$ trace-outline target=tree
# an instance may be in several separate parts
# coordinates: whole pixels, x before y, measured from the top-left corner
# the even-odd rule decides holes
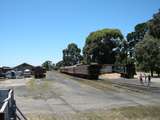
[[[135,28],[134,32],[128,33],[126,37],[127,37],[128,45],[128,49],[129,57],[133,59],[134,59],[135,55],[135,51],[134,50],[135,46],[138,42],[142,41],[145,35],[148,30],[148,27],[146,22],[138,24],[135,26]]]
[[[130,61],[128,57],[128,46],[129,46],[127,41],[125,40],[123,40],[119,42],[118,46],[115,50],[116,54],[116,60],[115,64],[126,64],[130,63]]]
[[[58,70],[59,68],[64,66],[63,60],[59,61],[57,64],[56,62],[55,70]]]
[[[95,32],[89,33],[91,34],[87,37],[84,48],[83,49],[84,59],[85,63],[89,63],[94,62],[102,64],[113,64],[115,61],[115,53],[114,49],[117,47],[117,43],[123,39],[123,36],[119,29],[104,29]]]
[[[153,71],[157,71],[157,73],[160,69],[160,39],[157,39],[147,34],[146,34],[143,40],[144,41],[139,42],[136,46],[135,48],[136,56],[137,63],[142,70],[146,71],[150,71],[152,76],[153,76]]]
[[[149,30],[149,34],[156,38],[160,38],[160,9],[159,12],[153,15],[153,19],[152,19],[148,22]]]
[[[67,48],[63,50],[63,62],[65,66],[70,66],[80,63],[80,62],[82,59],[82,57],[80,53],[81,53],[81,49],[79,48],[78,47],[75,43],[70,43],[72,44],[69,44]]]
[[[42,68],[43,67],[48,71],[50,71],[54,69],[55,66],[56,65],[51,62],[53,61],[48,61],[50,60],[46,61],[42,64]]]

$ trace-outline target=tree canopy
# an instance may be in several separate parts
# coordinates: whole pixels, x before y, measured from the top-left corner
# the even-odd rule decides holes
[[[81,53],[81,49],[79,48],[78,47],[75,43],[70,43],[72,44],[69,44],[67,48],[63,50],[63,63],[65,66],[69,66],[74,65],[80,63],[80,62],[82,59],[82,57],[80,53]]]
[[[160,68],[160,39],[157,39],[153,37],[150,35],[146,34],[143,40],[144,41],[139,42],[136,46],[135,48],[136,56],[137,63],[139,67],[143,70],[148,71],[150,71],[153,77],[153,71],[159,72]]]
[[[135,30],[132,32],[127,34],[126,39],[127,37],[128,45],[128,49],[129,55],[130,57],[134,57],[135,55],[135,50],[134,52],[135,45],[139,42],[143,40],[144,36],[148,30],[148,26],[146,22],[138,24],[135,26]]]
[[[115,61],[115,53],[113,49],[117,47],[117,43],[124,38],[120,30],[116,29],[103,29],[95,32],[90,33],[90,34],[86,39],[85,45],[83,49],[84,59],[85,63],[89,63],[94,62],[102,64],[113,64]]]
[[[116,59],[115,64],[126,64],[130,63],[128,60],[128,46],[129,46],[127,41],[125,40],[121,40],[123,41],[120,41],[117,47],[118,48],[115,48],[116,55]]]
[[[51,63],[53,62],[48,60],[46,61],[42,64],[42,68],[43,67],[48,71],[53,70],[55,66],[55,64]]]
[[[150,35],[151,35],[156,38],[160,38],[160,9],[159,12],[153,15],[153,19],[152,19],[148,22],[149,30]]]
[[[62,60],[58,62],[57,61],[55,68],[55,70],[58,70],[59,68],[64,66],[63,60]]]

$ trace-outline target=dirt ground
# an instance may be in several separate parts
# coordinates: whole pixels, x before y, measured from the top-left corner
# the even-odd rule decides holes
[[[120,77],[121,79],[120,74],[116,73],[111,73],[109,74],[105,74],[101,75],[102,78],[109,79],[114,79],[112,80],[116,79],[119,79]]]
[[[160,118],[159,112],[160,112],[160,79],[153,80],[151,86],[147,87],[145,84],[141,85],[137,79],[129,79],[131,80],[121,78],[116,74],[102,75],[98,81],[94,80],[93,81],[69,76],[54,71],[47,73],[47,78],[42,80],[38,79],[24,79],[4,80],[0,80],[0,88],[13,88],[15,92],[15,97],[17,105],[21,110],[25,114],[29,120],[125,120],[131,120],[129,119],[138,120],[159,120]]]

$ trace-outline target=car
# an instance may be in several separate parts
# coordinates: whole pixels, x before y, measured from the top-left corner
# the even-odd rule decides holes
[[[16,79],[16,72],[12,70],[7,72],[6,71],[5,77],[9,79]]]
[[[5,73],[0,73],[0,78],[5,78]]]

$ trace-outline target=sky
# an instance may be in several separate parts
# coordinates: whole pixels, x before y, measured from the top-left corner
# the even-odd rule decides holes
[[[105,28],[119,28],[125,37],[128,33],[133,31],[136,24],[144,22],[152,18],[152,15],[157,12],[160,7],[160,0],[0,0],[0,66],[9,66],[13,67],[24,62],[34,65],[41,65],[44,61],[49,60],[53,61],[55,63],[62,59],[62,50],[67,47],[68,44],[74,42],[82,49],[85,43],[85,39],[91,32]]]

